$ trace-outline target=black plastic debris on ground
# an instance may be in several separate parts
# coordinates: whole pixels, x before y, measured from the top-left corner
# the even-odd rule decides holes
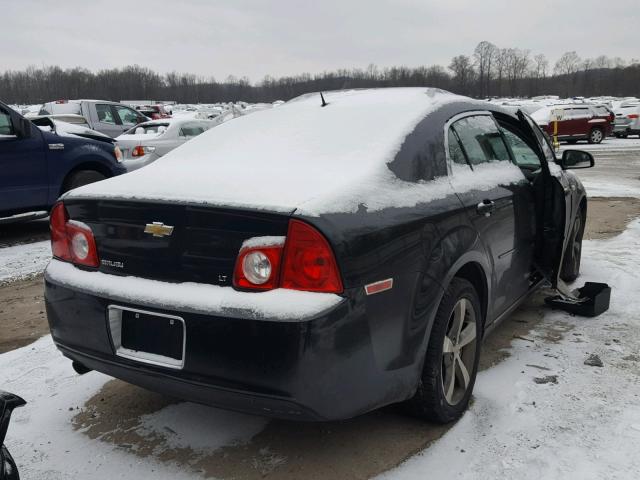
[[[574,291],[572,296],[565,296],[559,295],[545,298],[545,303],[553,308],[560,309],[579,316],[594,317],[599,315],[609,309],[611,292],[611,288],[608,284],[593,282],[586,282],[584,286]]]

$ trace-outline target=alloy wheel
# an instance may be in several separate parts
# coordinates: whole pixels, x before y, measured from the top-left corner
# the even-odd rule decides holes
[[[457,300],[450,317],[443,343],[442,372],[442,387],[446,401],[451,405],[457,405],[465,395],[470,383],[470,377],[473,371],[477,342],[476,327],[476,312],[470,300],[464,297]]]
[[[598,129],[594,129],[591,133],[591,142],[594,143],[599,143],[603,140],[603,135],[602,131]]]

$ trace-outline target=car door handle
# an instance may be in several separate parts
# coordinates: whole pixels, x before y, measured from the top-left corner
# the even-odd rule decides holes
[[[495,202],[487,199],[485,199],[477,205],[476,210],[479,215],[488,216],[490,216],[495,207]]]

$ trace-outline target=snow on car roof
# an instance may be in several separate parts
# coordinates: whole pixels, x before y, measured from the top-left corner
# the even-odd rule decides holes
[[[383,89],[325,92],[327,107],[321,107],[321,99],[318,93],[304,95],[275,108],[260,111],[234,119],[206,132],[145,168],[128,174],[74,190],[67,198],[110,198],[166,201],[262,209],[289,213],[297,208],[312,214],[357,209],[359,199],[353,198],[335,201],[356,186],[374,188],[380,183],[389,184],[398,180],[387,166],[399,151],[404,140],[428,114],[451,102],[470,100],[438,89],[422,88],[389,88]]]

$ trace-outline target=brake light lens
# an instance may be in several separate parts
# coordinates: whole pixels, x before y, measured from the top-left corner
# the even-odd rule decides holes
[[[114,155],[116,159],[117,162],[119,163],[123,161],[123,155],[121,149],[118,147],[120,146],[115,145],[114,148]]]
[[[301,221],[291,220],[289,224],[284,256],[281,288],[331,293],[341,293],[343,288],[338,269],[333,252],[328,242],[320,232],[311,226]]]
[[[234,286],[252,290],[267,290],[278,288],[327,293],[342,293],[343,287],[337,264],[331,247],[323,235],[311,225],[298,220],[290,220],[286,239],[283,245],[242,248],[238,256],[234,272]]]
[[[94,268],[99,266],[99,261],[97,249],[94,236],[89,226],[81,222],[70,220],[63,202],[58,202],[52,209],[50,217],[50,224],[52,248],[53,256],[61,260],[71,262],[75,264]]]
[[[637,119],[639,118],[639,114],[629,114],[628,117],[630,119]]]
[[[61,260],[67,261],[71,261],[71,258],[66,230],[66,224],[68,220],[68,215],[63,203],[59,201],[52,209],[50,216],[50,227],[52,251],[53,256]]]
[[[155,147],[143,146],[136,146],[132,151],[132,156],[135,157],[139,157],[155,151]]]

